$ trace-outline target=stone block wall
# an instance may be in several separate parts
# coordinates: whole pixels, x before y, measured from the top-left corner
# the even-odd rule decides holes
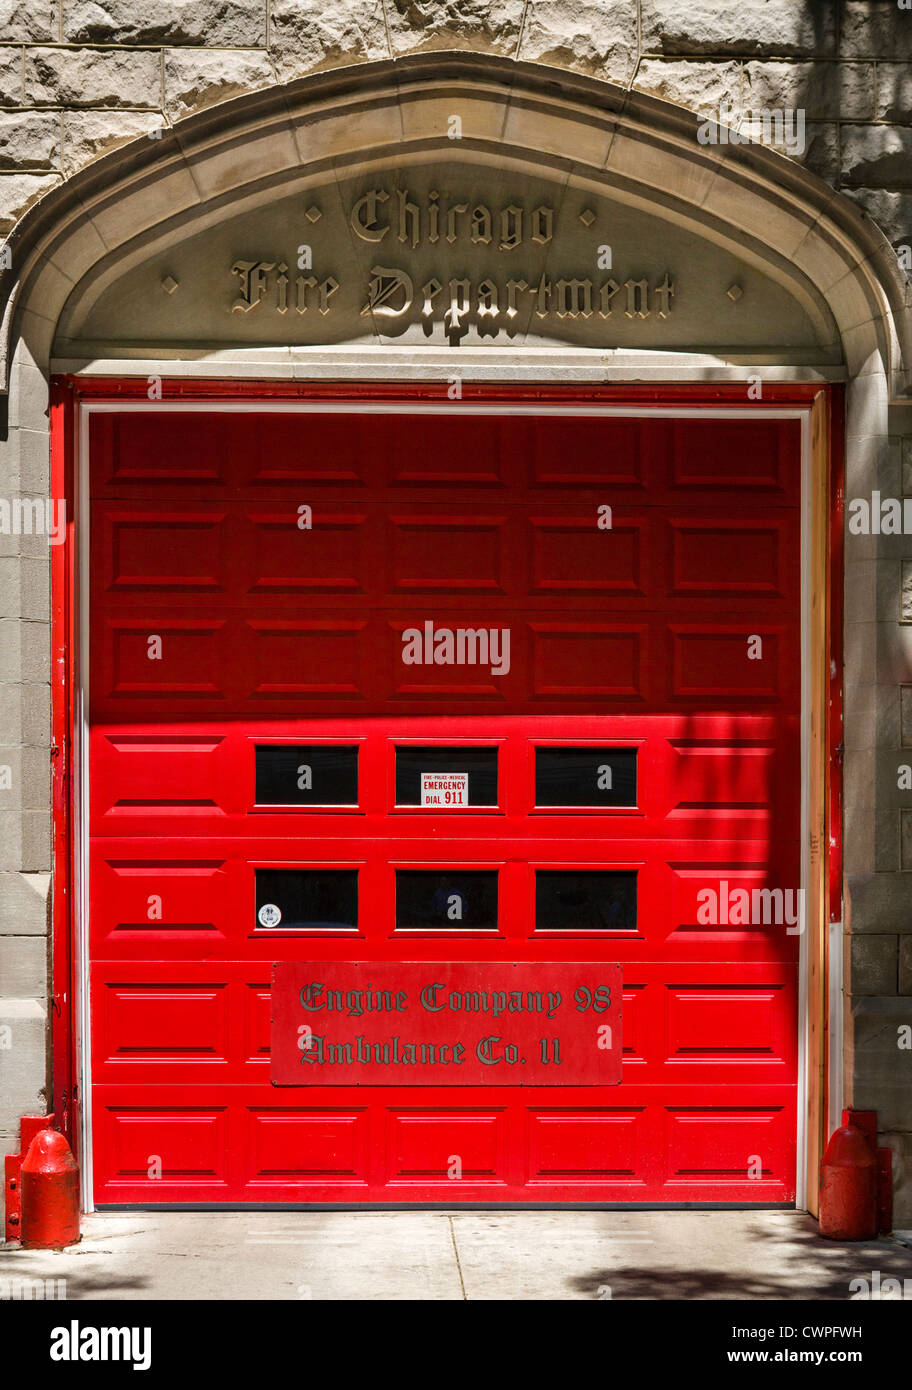
[[[815,172],[864,206],[896,243],[912,237],[912,12],[890,0],[612,0],[300,0],[0,0],[0,232],[5,231],[35,198],[105,151],[222,100],[327,69],[397,57],[429,48],[479,51],[570,69],[657,96],[698,112],[716,113],[724,102],[740,111],[798,107],[807,113],[807,162]]]
[[[0,237],[40,197],[105,152],[222,101],[317,72],[435,49],[479,51],[575,71],[653,95],[704,115],[718,115],[723,104],[743,114],[770,107],[804,110],[809,140],[799,159],[866,210],[898,248],[912,243],[912,12],[899,0],[436,0],[0,0]],[[912,754],[912,664],[903,665],[902,576],[908,542],[902,539],[850,549],[847,613],[849,702],[846,732],[846,867],[852,886],[847,951],[853,994],[847,1022],[855,1054],[854,1103],[879,1108],[888,1142],[895,1147],[912,1225],[912,1106],[893,1042],[897,1025],[912,1021],[912,925],[908,871],[912,869],[912,816],[896,788],[895,763]],[[49,843],[49,564],[45,538],[0,534],[0,765],[11,770],[0,782],[0,1029],[6,1024],[14,1045],[0,1052],[0,1150],[14,1148],[19,1113],[45,1105]],[[6,440],[0,465],[0,496],[48,496],[46,386],[37,368],[25,361],[15,372],[11,388],[28,396],[27,425]],[[849,481],[849,487],[912,492],[912,435],[906,420]],[[863,458],[866,435],[863,394],[849,433]]]

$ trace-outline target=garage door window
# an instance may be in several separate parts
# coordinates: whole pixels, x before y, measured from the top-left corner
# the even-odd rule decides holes
[[[256,870],[256,924],[258,928],[318,930],[358,929],[358,870],[296,869],[268,870]]]
[[[498,749],[493,747],[416,746],[406,745],[396,747],[396,806],[420,807],[428,809],[457,809],[461,806],[495,807],[498,803]]]
[[[398,930],[453,930],[464,929],[496,931],[498,926],[498,876],[496,871],[454,870],[445,871],[401,870],[396,873],[396,926]]]
[[[335,745],[260,745],[255,748],[256,805],[284,806],[289,805],[312,806],[358,806],[358,747]]]
[[[535,803],[537,807],[585,808],[602,807],[635,807],[637,803],[637,753],[635,748],[601,747],[536,747],[535,752]]]
[[[635,871],[537,871],[536,876],[536,931],[567,930],[635,931],[637,927],[637,876]]]

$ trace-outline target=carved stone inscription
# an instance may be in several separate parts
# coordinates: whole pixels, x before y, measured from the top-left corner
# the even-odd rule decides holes
[[[807,286],[802,299],[758,268],[747,247],[710,240],[691,225],[678,224],[663,204],[636,205],[576,177],[467,157],[448,149],[437,156],[314,180],[250,208],[196,226],[190,216],[144,259],[135,257],[121,275],[73,295],[62,317],[54,351],[61,356],[106,355],[113,349],[189,345],[195,351],[376,345],[459,348],[567,345],[584,349],[708,352],[721,355],[761,349],[782,361],[782,347],[821,363],[838,350],[831,323]]]
[[[530,207],[513,200],[499,206],[459,197],[444,200],[437,188],[413,197],[408,187],[389,188],[378,183],[364,191],[348,208],[349,230],[356,240],[387,254],[370,265],[360,315],[379,321],[379,326],[420,322],[429,334],[438,323],[451,343],[458,343],[471,326],[482,336],[510,335],[530,321],[605,320],[666,320],[672,315],[676,284],[668,270],[660,275],[594,275],[579,267],[560,267],[555,208],[544,202]],[[232,313],[268,315],[331,315],[342,283],[334,274],[315,275],[311,245],[299,245],[296,258],[236,259],[231,267],[237,290],[229,306]],[[612,246],[595,242],[589,254],[590,265],[612,269]],[[484,258],[478,274],[467,274],[458,259],[468,249]],[[577,219],[588,228],[596,219],[588,208]],[[427,267],[427,248],[440,250],[437,264]]]

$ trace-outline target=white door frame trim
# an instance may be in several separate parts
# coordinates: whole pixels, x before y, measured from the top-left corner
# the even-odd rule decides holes
[[[803,889],[799,937],[796,1207],[802,1211],[806,1202],[806,1181],[809,1017],[808,984],[808,939],[805,914],[810,860],[809,794],[810,776],[810,526],[811,406],[743,406],[633,405],[581,403],[446,401],[321,401],[246,399],[190,401],[170,399],[160,400],[115,399],[80,401],[75,436],[74,485],[76,495],[77,653],[74,710],[74,835],[75,839],[74,970],[78,1084],[81,1098],[77,1156],[83,1178],[83,1211],[95,1211],[92,1156],[91,1021],[89,1006],[88,859],[90,837],[88,740],[90,607],[89,602],[89,437],[91,417],[96,414],[165,412],[438,414],[547,415],[589,415],[644,418],[754,419],[758,417],[799,420],[801,432],[801,583],[800,610],[801,686],[801,885]],[[829,952],[829,1005],[842,998],[842,950]],[[841,1104],[842,1077],[841,1052],[834,1071],[835,1028],[830,1028],[830,1115],[838,1091]]]

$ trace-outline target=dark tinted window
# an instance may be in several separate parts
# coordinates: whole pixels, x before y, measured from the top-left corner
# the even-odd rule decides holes
[[[396,924],[398,928],[497,929],[498,888],[496,871],[477,871],[449,870],[445,871],[398,871],[396,875]]]
[[[498,784],[498,748],[470,747],[456,748],[400,746],[396,750],[396,805],[421,806],[422,774],[440,775],[468,773],[468,804],[482,806],[496,805]]]
[[[535,800],[537,807],[582,806],[605,807],[636,805],[637,754],[635,749],[595,748],[537,747],[535,753]]]
[[[256,926],[260,927],[317,929],[324,928],[356,927],[358,919],[358,878],[356,870],[292,869],[271,870],[256,870]],[[276,908],[281,915],[279,920],[275,920]]]
[[[356,805],[358,801],[358,746],[299,745],[293,746],[266,745],[256,747],[256,803],[262,805]]]
[[[635,930],[637,925],[637,874],[632,871],[537,871],[536,876],[536,930],[569,929],[602,930]]]

